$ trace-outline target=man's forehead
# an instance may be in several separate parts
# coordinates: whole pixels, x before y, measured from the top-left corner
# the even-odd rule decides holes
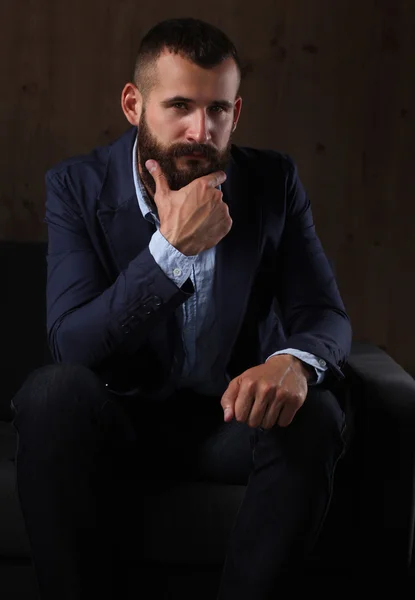
[[[157,80],[156,87],[161,94],[166,94],[169,96],[190,96],[189,91],[193,90],[194,93],[206,91],[216,91],[227,96],[234,96],[238,85],[238,73],[236,65],[231,58],[227,59],[215,67],[208,69],[202,68],[180,54],[164,51],[158,59],[156,64]]]

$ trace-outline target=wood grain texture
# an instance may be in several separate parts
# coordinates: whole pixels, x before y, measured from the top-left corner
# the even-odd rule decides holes
[[[415,213],[415,103],[415,1],[408,0],[260,0],[254,3],[225,0],[196,4],[189,0],[154,4],[130,0],[73,0],[69,3],[58,0],[0,0],[0,76],[0,123],[2,135],[0,170],[0,239],[24,241],[47,239],[44,223],[44,171],[62,159],[115,139],[128,126],[120,109],[120,91],[130,76],[138,44],[143,34],[156,22],[168,17],[193,16],[207,20],[223,28],[237,45],[243,62],[243,112],[235,138],[236,143],[280,150],[289,153],[298,164],[300,176],[310,196],[318,232],[328,255],[333,259],[341,292],[352,320],[355,338],[380,345],[406,368],[415,374],[415,321],[412,313],[415,305],[415,246],[413,228]]]

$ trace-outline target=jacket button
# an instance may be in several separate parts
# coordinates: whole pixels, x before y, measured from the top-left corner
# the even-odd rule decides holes
[[[142,308],[143,308],[145,316],[151,314],[152,310],[152,307],[147,304],[144,304]]]
[[[162,306],[162,301],[160,297],[156,296],[153,297],[153,302],[156,307],[160,306],[161,304]]]
[[[147,303],[144,304],[140,306],[139,311],[140,315],[150,315],[153,310],[151,306]]]

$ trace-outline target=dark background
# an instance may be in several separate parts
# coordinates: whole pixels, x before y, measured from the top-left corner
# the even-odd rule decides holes
[[[221,27],[236,43],[244,66],[242,116],[234,139],[237,144],[276,149],[293,155],[311,199],[317,228],[328,256],[334,261],[340,289],[352,321],[355,340],[377,343],[408,370],[415,374],[415,321],[412,314],[415,303],[415,202],[415,0],[258,0],[252,3],[233,0],[141,2],[137,0],[0,0],[0,131],[0,239],[21,242],[46,240],[44,213],[44,171],[58,161],[116,139],[128,126],[120,109],[120,93],[131,72],[140,38],[153,25],[164,18],[188,16],[201,18]]]

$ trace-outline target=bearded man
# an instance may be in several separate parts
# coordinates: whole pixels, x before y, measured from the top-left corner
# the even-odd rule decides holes
[[[47,172],[46,222],[48,229],[47,329],[54,363],[32,373],[12,401],[18,435],[17,484],[42,600],[122,598],[123,567],[140,540],[142,481],[162,479],[207,480],[248,485],[229,542],[218,594],[218,600],[266,600],[278,592],[283,575],[297,568],[316,540],[329,506],[335,467],[344,449],[345,415],[331,387],[343,377],[342,368],[350,352],[351,328],[333,273],[315,230],[310,205],[292,158],[280,152],[235,146],[231,140],[241,115],[241,66],[235,46],[221,30],[197,19],[174,19],[156,24],[142,40],[132,80],[122,89],[121,107],[131,126],[121,138],[86,155],[66,160]]]

